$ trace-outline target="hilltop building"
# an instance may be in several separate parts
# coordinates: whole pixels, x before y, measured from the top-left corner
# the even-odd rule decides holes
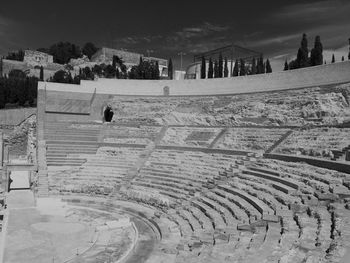
[[[98,64],[111,64],[113,61],[113,56],[117,56],[124,61],[124,63],[127,67],[129,69],[133,66],[138,65],[141,57],[145,60],[148,61],[154,62],[158,62],[159,65],[160,75],[164,77],[167,76],[167,61],[168,60],[154,57],[145,57],[143,54],[119,49],[114,49],[106,47],[103,47],[97,51],[91,58],[91,62]]]

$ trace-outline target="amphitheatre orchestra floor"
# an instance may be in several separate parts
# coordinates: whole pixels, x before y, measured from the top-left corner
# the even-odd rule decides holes
[[[82,262],[115,262],[120,259],[127,256],[134,247],[138,238],[138,233],[134,224],[130,218],[124,214],[117,211],[109,212],[87,207],[81,207],[70,205],[57,198],[41,198],[34,200],[34,195],[30,190],[10,191],[8,207],[9,209],[8,220],[8,224],[5,230],[5,245],[3,258],[3,262],[12,263],[24,263],[71,262],[79,263]]]

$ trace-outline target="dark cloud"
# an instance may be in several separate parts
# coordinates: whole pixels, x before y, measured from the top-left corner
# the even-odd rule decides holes
[[[104,45],[136,51],[145,54],[147,49],[155,51],[152,55],[167,57],[173,57],[177,66],[180,58],[176,55],[181,51],[187,53],[185,57],[185,63],[191,63],[194,54],[232,43],[239,44],[262,52],[279,63],[286,58],[292,58],[295,54],[300,42],[301,35],[304,31],[309,37],[309,46],[312,46],[313,40],[316,35],[320,35],[325,48],[329,50],[335,50],[346,45],[350,32],[350,2],[346,0],[269,0],[263,1],[259,0],[243,1],[239,4],[235,1],[225,0],[216,0],[211,5],[204,2],[179,0],[170,4],[166,1],[155,0],[149,1],[140,0],[126,1],[102,0],[98,1],[38,0],[34,1],[4,0],[1,5],[0,14],[0,51],[3,55],[9,50],[20,48],[33,48],[44,47],[61,40],[74,42],[81,45],[89,40],[100,46]]]

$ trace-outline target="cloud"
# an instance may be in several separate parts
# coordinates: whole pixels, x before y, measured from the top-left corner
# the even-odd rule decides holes
[[[182,29],[182,30],[175,33],[175,36],[171,36],[177,41],[183,39],[199,38],[215,34],[215,33],[227,31],[230,28],[227,26],[215,25],[208,22],[204,22],[204,23],[197,26],[191,27],[186,27]]]
[[[282,35],[266,38],[264,39],[251,41],[251,42],[247,44],[251,47],[258,47],[265,46],[273,44],[280,44],[285,42],[288,41],[300,38],[302,34],[298,33],[296,34]]]

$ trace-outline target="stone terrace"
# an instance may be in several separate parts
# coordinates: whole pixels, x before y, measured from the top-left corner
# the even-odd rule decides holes
[[[326,127],[324,128],[317,128],[295,131],[276,149],[276,152],[284,154],[293,155],[302,155],[311,156],[319,158],[324,158],[334,160],[341,160],[345,161],[346,151],[350,151],[350,128],[345,128]]]
[[[329,88],[312,88],[278,92],[250,94],[246,95],[194,97],[174,97],[162,98],[158,97],[134,98],[123,96],[116,96],[110,100],[115,113],[112,121],[120,123],[171,125],[189,125],[222,126],[256,125],[265,126],[303,126],[309,124],[313,125],[326,124],[331,125],[350,121],[350,111],[348,93],[350,88],[348,84]]]

